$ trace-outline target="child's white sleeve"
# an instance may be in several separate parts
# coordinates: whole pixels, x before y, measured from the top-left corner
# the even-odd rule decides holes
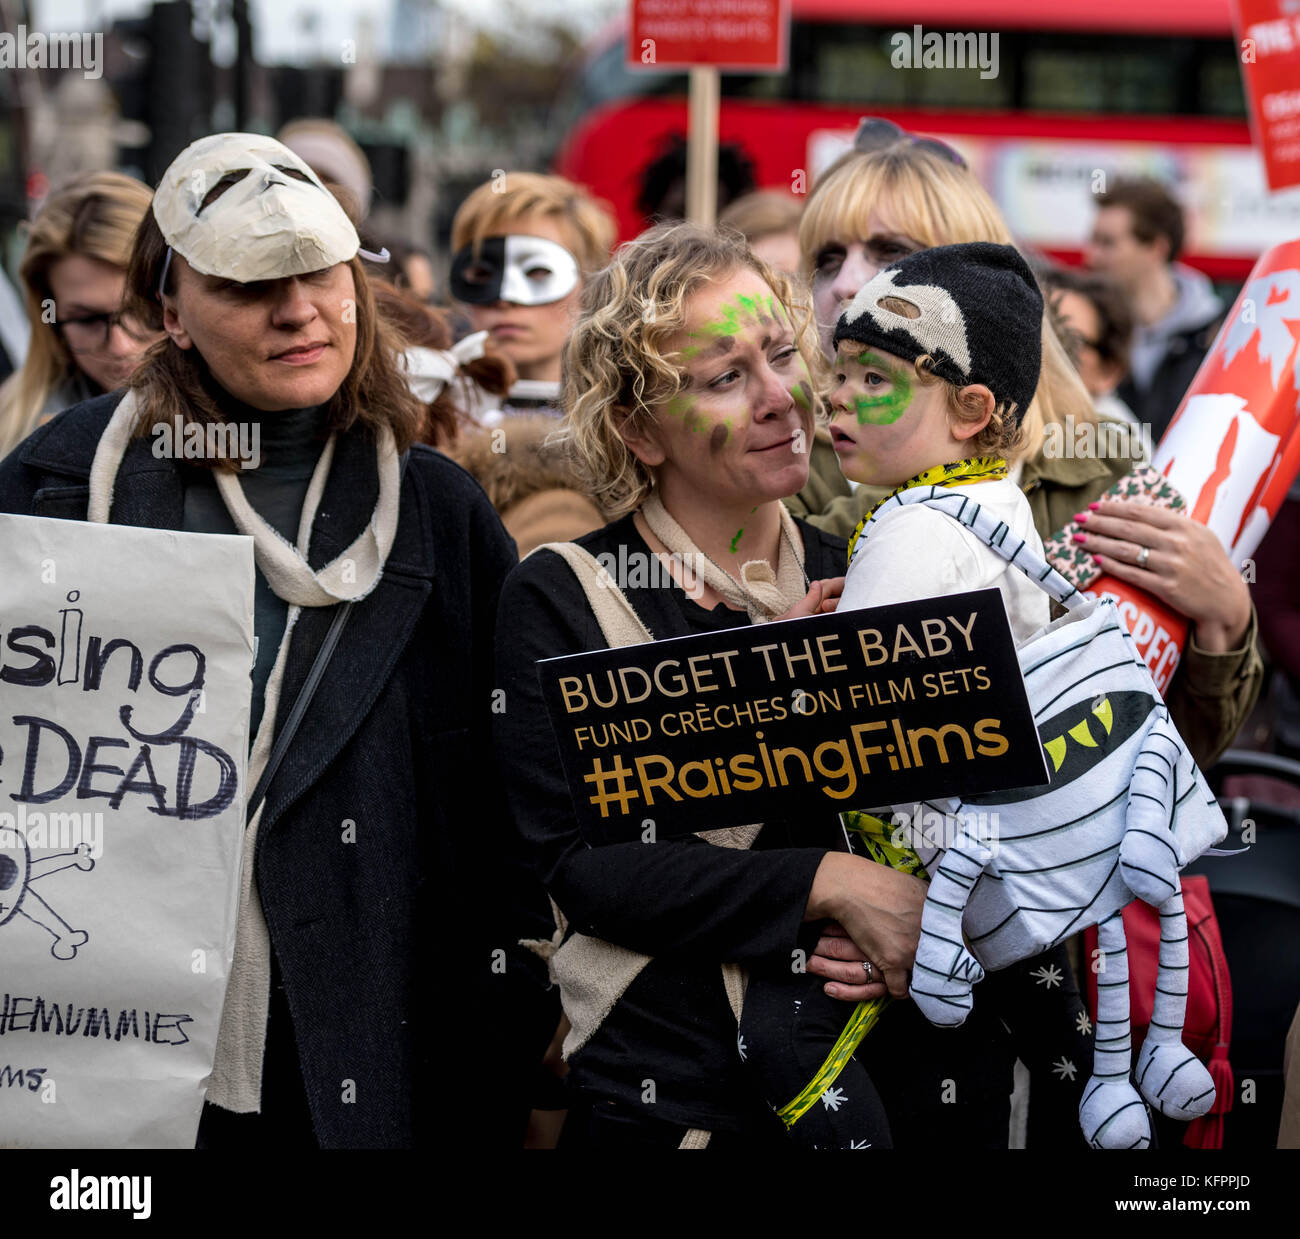
[[[897,508],[873,523],[869,539],[860,543],[847,573],[840,609],[856,609],[955,593],[978,587],[983,573],[976,547],[949,516],[917,504]]]

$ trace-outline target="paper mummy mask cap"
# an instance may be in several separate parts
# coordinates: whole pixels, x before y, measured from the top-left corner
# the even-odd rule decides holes
[[[455,298],[468,304],[489,304],[500,300],[521,305],[541,305],[559,301],[573,291],[579,281],[578,263],[569,251],[554,241],[528,234],[484,237],[476,255],[473,246],[466,246],[455,255],[450,274],[450,289]]]
[[[982,242],[934,247],[913,253],[881,270],[861,289],[837,322],[832,339],[837,350],[842,339],[875,346],[910,363],[927,353],[933,360],[932,372],[960,387],[978,383],[988,387],[998,401],[1016,404],[1015,421],[1022,419],[1036,391],[1040,372],[1043,301],[1031,271],[1015,247]]]
[[[224,133],[200,139],[185,149],[166,170],[154,196],[152,211],[167,244],[201,274],[244,282],[277,279],[323,269],[354,258],[359,250],[358,234],[340,205],[305,162],[277,140],[258,134]]]

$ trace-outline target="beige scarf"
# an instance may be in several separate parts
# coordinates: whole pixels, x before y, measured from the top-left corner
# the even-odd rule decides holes
[[[270,755],[284,671],[293,630],[304,606],[323,606],[366,597],[377,584],[395,536],[399,504],[400,468],[392,434],[385,426],[378,441],[379,498],[368,528],[338,557],[316,572],[307,561],[311,529],[332,461],[336,437],[330,436],[313,473],[303,505],[296,546],[290,544],[250,507],[234,474],[216,472],[216,483],[239,532],[253,538],[256,563],[276,595],[290,604],[285,628],[265,691],[262,717],[249,759],[244,798],[255,787]],[[241,859],[241,883],[234,952],[207,1099],[223,1108],[242,1113],[258,1111],[269,1004],[271,943],[253,873],[254,853],[264,801],[246,828]],[[139,412],[135,392],[130,390],[118,405],[99,442],[91,468],[88,519],[101,524],[108,521],[117,471],[135,430]]]
[[[783,613],[804,597],[808,588],[803,566],[804,556],[802,540],[793,518],[783,504],[778,504],[782,532],[779,544],[777,571],[764,559],[749,560],[742,565],[739,581],[718,566],[702,552],[667,510],[656,491],[649,497],[641,508],[641,513],[650,529],[669,552],[691,565],[695,575],[729,604],[747,610],[752,623],[764,623]]]

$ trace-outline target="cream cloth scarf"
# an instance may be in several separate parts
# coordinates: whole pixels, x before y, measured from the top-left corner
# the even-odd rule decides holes
[[[290,544],[250,507],[235,476],[217,472],[217,486],[238,530],[254,539],[255,561],[276,595],[290,604],[285,628],[265,691],[262,719],[250,754],[245,787],[245,800],[264,770],[272,747],[279,695],[293,630],[304,606],[322,606],[366,597],[377,583],[396,534],[401,470],[391,433],[384,427],[378,443],[379,498],[368,528],[337,558],[316,572],[306,563],[311,529],[332,461],[335,437],[329,438],[311,478],[301,514],[296,547]],[[234,953],[207,1098],[223,1108],[242,1113],[260,1110],[261,1080],[269,1003],[271,944],[253,874],[255,846],[264,801],[246,828],[241,861],[241,884]],[[135,430],[139,412],[135,392],[130,390],[118,405],[99,442],[91,468],[88,519],[101,524],[108,521],[117,471]]]
[[[653,493],[642,506],[641,513],[650,529],[671,554],[682,556],[696,576],[728,603],[746,610],[753,624],[767,622],[788,610],[805,596],[808,586],[803,566],[804,556],[802,540],[793,518],[783,504],[778,504],[782,530],[776,573],[765,559],[755,559],[742,564],[739,582],[700,551],[686,532],[668,512],[657,493]]]

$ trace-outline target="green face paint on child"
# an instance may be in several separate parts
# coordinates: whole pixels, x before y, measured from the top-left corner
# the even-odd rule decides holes
[[[856,396],[852,402],[858,424],[891,425],[901,418],[911,403],[912,387],[904,368],[891,364],[879,355],[868,350],[861,353],[855,358],[859,365],[877,370],[889,378],[890,391],[877,396]]]

